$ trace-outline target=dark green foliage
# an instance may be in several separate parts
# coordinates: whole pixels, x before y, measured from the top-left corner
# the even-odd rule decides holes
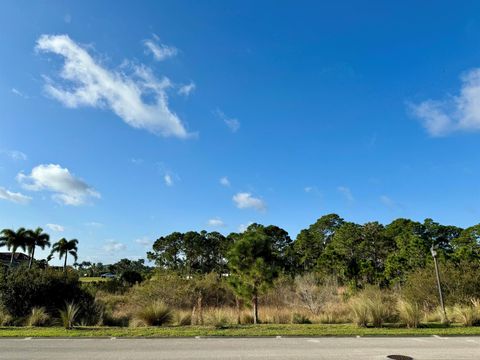
[[[330,214],[321,217],[307,229],[302,230],[299,234],[294,244],[294,249],[296,257],[297,265],[300,271],[304,271],[309,272],[317,268],[317,263],[326,247],[331,241],[337,229],[344,224],[344,220],[335,214]]]
[[[310,324],[312,323],[310,319],[306,316],[302,314],[294,313],[292,317],[292,323],[297,324]]]
[[[205,274],[211,272],[224,273],[226,269],[225,256],[229,246],[226,238],[221,234],[217,232],[213,232],[209,233],[205,231],[197,232],[191,231],[186,233],[175,232],[169,235],[157,239],[153,245],[152,251],[147,253],[148,259],[155,262],[160,268],[172,270],[185,274],[190,275],[197,273]]]
[[[0,280],[0,301],[9,313],[16,318],[20,317],[24,317],[30,314],[32,308],[37,307],[44,307],[49,314],[56,316],[58,315],[58,309],[64,308],[66,302],[74,301],[81,309],[79,315],[81,319],[85,314],[90,313],[93,302],[93,297],[82,289],[76,275],[71,273],[64,273],[50,269],[44,270],[19,268],[3,274]]]
[[[122,273],[122,275],[121,273],[120,280],[128,285],[134,285],[143,281],[143,277],[142,276],[139,272],[131,270],[127,270]]]

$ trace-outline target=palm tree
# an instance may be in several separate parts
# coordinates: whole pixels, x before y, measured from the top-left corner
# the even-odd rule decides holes
[[[68,254],[72,255],[74,257],[75,261],[78,259],[77,253],[78,249],[77,244],[78,246],[78,239],[66,240],[64,237],[57,242],[53,245],[51,253],[52,254],[56,252],[59,254],[59,258],[60,260],[63,256],[64,258],[64,263],[63,270],[65,273],[66,269],[67,263],[67,258]]]
[[[17,231],[10,229],[3,229],[0,233],[0,247],[5,245],[10,252],[11,250],[11,258],[9,268],[13,265],[14,256],[18,248],[21,248],[24,252],[27,245],[29,232],[25,228],[21,227]]]
[[[29,253],[30,258],[29,263],[29,269],[31,268],[33,260],[34,260],[35,250],[38,245],[42,250],[46,247],[50,247],[49,235],[46,233],[44,233],[42,228],[38,227],[36,230],[32,230],[28,231],[28,237],[27,246]]]

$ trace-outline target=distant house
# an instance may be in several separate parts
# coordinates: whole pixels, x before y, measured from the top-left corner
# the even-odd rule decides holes
[[[29,262],[29,256],[23,253],[18,253],[17,251],[14,256],[13,262],[13,266],[17,266]],[[11,265],[10,264],[11,258],[12,253],[10,252],[0,252],[0,265],[7,266]]]

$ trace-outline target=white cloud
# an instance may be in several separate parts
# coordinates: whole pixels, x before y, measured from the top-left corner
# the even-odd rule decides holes
[[[143,42],[147,49],[153,56],[155,60],[160,61],[176,56],[178,53],[178,49],[172,46],[169,46],[158,42],[158,36],[153,39],[144,40]]]
[[[455,96],[451,96],[439,101],[435,100],[427,100],[418,104],[408,104],[413,114],[420,119],[423,125],[431,136],[444,136],[452,132],[459,131],[480,131],[480,68],[476,68],[467,72],[461,76],[461,84],[460,93]]]
[[[152,242],[149,237],[145,237],[147,236],[133,240],[136,241],[134,242],[140,245],[145,247],[149,247],[152,243]]]
[[[343,186],[339,186],[337,189],[349,202],[353,202],[355,200],[351,191],[348,187]]]
[[[171,86],[170,81],[166,78],[159,80],[155,77],[150,69],[144,66],[133,66],[133,73],[128,75],[123,72],[109,69],[96,60],[82,47],[75,42],[67,35],[42,35],[37,42],[36,49],[40,51],[49,52],[62,56],[64,60],[64,64],[59,76],[66,82],[58,86],[46,77],[45,92],[68,107],[73,108],[84,106],[109,109],[131,126],[135,128],[145,129],[157,135],[170,136],[185,138],[189,136],[182,122],[176,114],[170,110],[166,90]],[[148,103],[144,98],[154,99]]]
[[[181,86],[178,91],[178,94],[182,95],[187,96],[196,89],[196,86],[194,82],[190,82],[189,84]]]
[[[12,202],[20,204],[25,204],[31,201],[33,199],[30,197],[25,195],[18,192],[13,192],[6,189],[2,187],[0,187],[0,199],[6,200]]]
[[[7,155],[11,159],[16,161],[27,160],[27,155],[24,153],[20,151],[14,150],[4,150],[0,152]]]
[[[240,123],[238,119],[234,118],[227,117],[224,113],[224,112],[219,109],[214,110],[214,114],[222,120],[233,133],[234,133],[238,131],[240,127]]]
[[[63,168],[59,165],[53,164],[42,164],[33,168],[30,175],[26,175],[22,173],[17,174],[17,179],[25,189],[33,191],[40,191],[44,190],[53,192],[52,198],[56,201],[63,204],[76,206],[84,204],[91,198],[100,198],[100,194],[83,181],[73,176],[67,168]]]
[[[251,193],[241,192],[242,193],[238,193],[233,196],[233,200],[238,208],[241,209],[249,208],[253,208],[259,211],[265,211],[266,209],[266,203],[261,199],[253,197]]]
[[[228,177],[221,177],[219,181],[221,185],[226,187],[230,187],[230,185],[231,185],[229,180]]]
[[[225,226],[225,223],[221,219],[217,217],[218,218],[213,218],[208,220],[207,224],[211,227],[221,227]]]
[[[62,232],[66,229],[61,225],[57,224],[52,224],[48,223],[50,224],[46,224],[46,227],[51,230],[57,232]]]
[[[174,181],[171,175],[169,174],[165,174],[164,177],[164,181],[167,186],[172,186],[174,185]]]
[[[126,250],[127,246],[125,244],[118,242],[114,240],[107,240],[103,248],[106,252],[112,253],[113,252],[117,252],[121,251]]]

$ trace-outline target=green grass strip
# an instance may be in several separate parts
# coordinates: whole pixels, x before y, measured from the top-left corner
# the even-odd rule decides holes
[[[72,330],[66,330],[60,327],[31,328],[27,327],[0,327],[0,337],[157,337],[161,338],[172,337],[187,337],[200,336],[233,337],[280,336],[301,336],[308,337],[331,336],[429,336],[433,335],[446,336],[475,336],[480,335],[480,327],[465,327],[454,325],[447,327],[432,326],[416,329],[411,329],[394,327],[372,328],[359,328],[351,324],[264,324],[258,325],[229,326],[224,328],[218,328],[206,326],[151,327],[133,328],[107,327],[78,327]]]

